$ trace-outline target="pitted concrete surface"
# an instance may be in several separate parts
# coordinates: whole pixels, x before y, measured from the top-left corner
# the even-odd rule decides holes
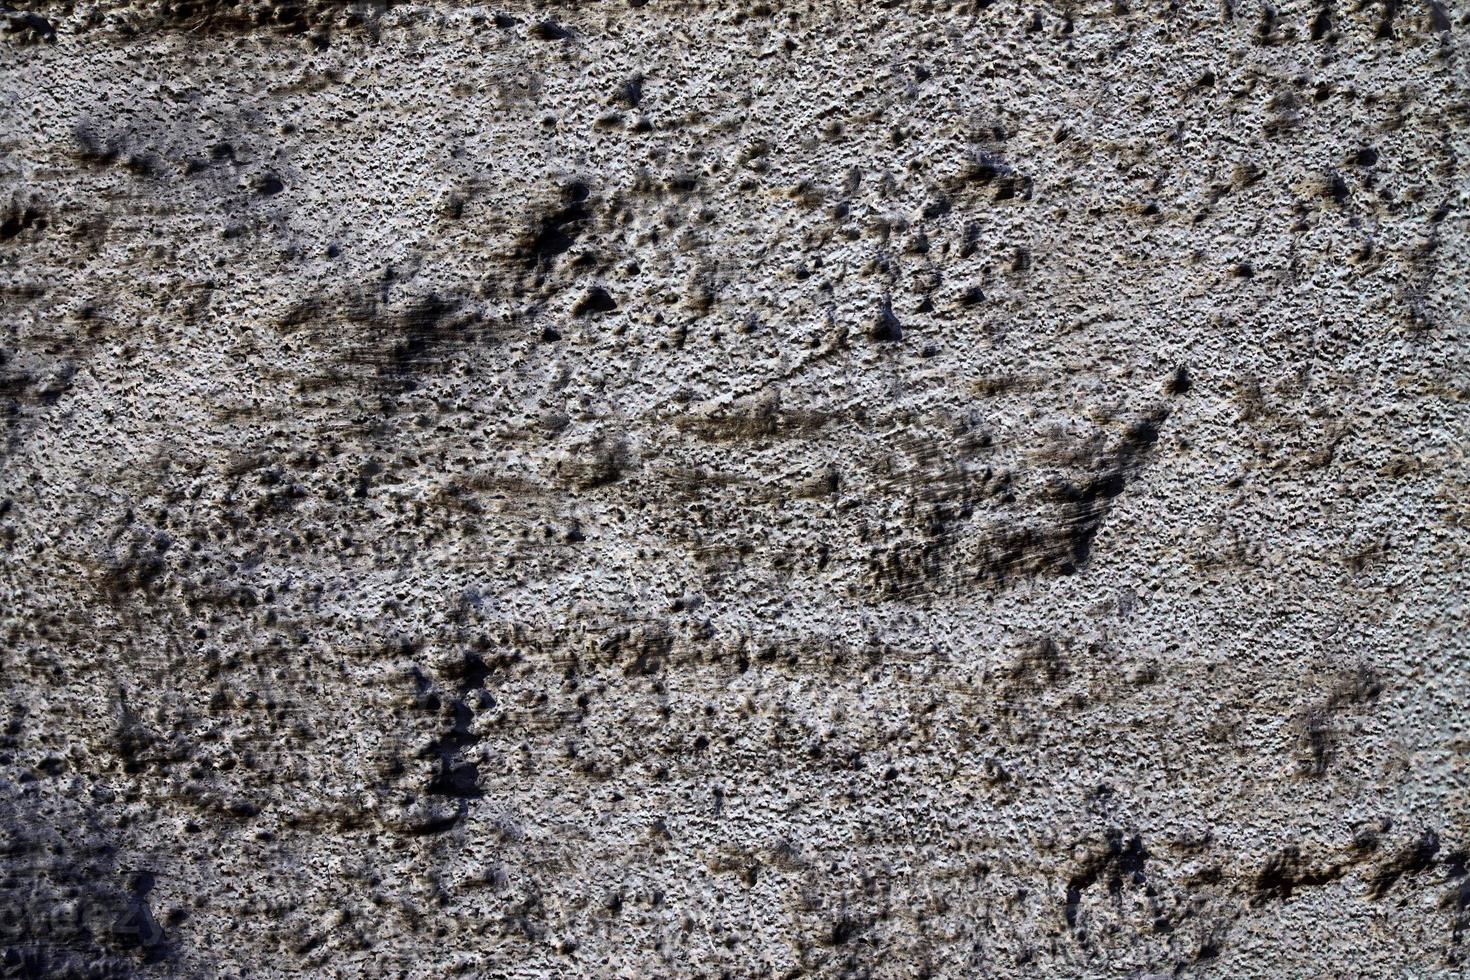
[[[0,13],[0,928],[9,975],[530,977],[1457,976],[1470,960],[1470,570],[1470,257],[1466,237],[1470,110],[1464,4],[1429,2],[735,3],[395,4],[202,0],[23,4]]]

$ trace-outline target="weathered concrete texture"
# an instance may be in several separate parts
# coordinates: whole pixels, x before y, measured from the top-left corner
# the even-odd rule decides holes
[[[6,971],[50,975],[1081,976],[1458,975],[1470,960],[1470,656],[1465,637],[1470,519],[1467,191],[1470,8],[1443,0],[903,3],[376,4],[51,2],[0,14],[0,406],[1,920]]]

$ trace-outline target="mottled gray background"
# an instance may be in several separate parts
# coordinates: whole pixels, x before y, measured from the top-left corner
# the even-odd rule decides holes
[[[1467,192],[1470,9],[1440,0],[850,2],[356,3],[98,1],[21,4],[0,14],[0,934],[11,975],[531,977],[1456,976],[1470,964],[1470,670],[1465,632],[1470,520]]]

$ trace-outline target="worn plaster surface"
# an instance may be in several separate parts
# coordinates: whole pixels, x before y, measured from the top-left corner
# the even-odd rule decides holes
[[[1450,2],[1143,2],[393,4],[203,0],[18,4],[0,14],[0,937],[9,974],[92,976],[1455,976],[1470,958],[1470,684],[1464,616],[1470,525],[1466,10]]]

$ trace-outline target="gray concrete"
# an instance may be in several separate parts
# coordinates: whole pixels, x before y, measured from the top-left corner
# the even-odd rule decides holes
[[[201,0],[188,3],[45,2],[0,15],[0,692],[0,924],[10,973],[122,976],[1454,976],[1470,958],[1470,670],[1464,629],[1470,520],[1467,204],[1470,110],[1464,3],[855,3],[378,4]]]

